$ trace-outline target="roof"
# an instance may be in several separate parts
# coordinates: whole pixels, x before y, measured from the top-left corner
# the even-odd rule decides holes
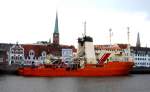
[[[104,50],[121,50],[121,48],[115,45],[94,45],[95,49]]]
[[[128,45],[126,44],[116,44],[114,45],[94,45],[95,47],[95,49],[108,50],[116,50],[127,49]]]
[[[24,49],[24,53],[25,57],[29,56],[29,52],[30,50],[34,50],[35,54],[35,58],[36,57],[42,56],[41,55],[44,50],[48,55],[50,53],[55,55],[57,53],[61,54],[61,49],[64,48],[69,48],[73,50],[73,52],[76,52],[77,51],[74,46],[62,45],[57,45],[51,44],[47,45],[43,45],[29,44],[22,44],[22,46]]]
[[[37,57],[41,56],[41,54],[44,50],[47,54],[48,52],[47,46],[43,45],[39,45],[27,44],[23,44],[22,46],[24,49],[24,53],[25,57],[29,56],[29,52],[30,50],[34,50],[35,54],[35,57]]]
[[[121,49],[125,49],[128,48],[128,44],[117,44]]]
[[[136,47],[132,46],[131,49],[135,51],[150,51],[150,48],[146,47]]]

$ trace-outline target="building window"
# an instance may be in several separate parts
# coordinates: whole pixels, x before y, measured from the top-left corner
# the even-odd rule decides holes
[[[42,53],[43,58],[44,57],[46,57],[46,52],[44,50]]]
[[[22,57],[20,55],[20,60],[22,60]]]
[[[16,55],[15,60],[18,60],[18,57]]]
[[[19,54],[19,51],[17,50],[13,51],[17,54]]]
[[[12,60],[11,63],[12,64],[15,62]]]
[[[14,58],[12,55],[11,59],[13,60]]]
[[[29,52],[29,56],[34,56],[35,54],[33,50],[30,50]]]
[[[11,52],[13,55],[14,51],[14,50],[12,50]]]

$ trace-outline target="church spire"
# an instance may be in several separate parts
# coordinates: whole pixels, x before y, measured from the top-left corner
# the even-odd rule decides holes
[[[138,31],[137,38],[136,47],[141,47],[140,38],[139,33]]]
[[[55,24],[54,33],[59,33],[58,22],[58,16],[56,11],[56,15]]]
[[[58,16],[56,11],[56,14],[55,25],[54,29],[53,38],[53,44],[55,44],[59,45],[59,34],[58,21]]]

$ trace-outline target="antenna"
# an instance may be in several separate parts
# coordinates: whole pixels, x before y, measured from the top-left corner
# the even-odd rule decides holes
[[[86,20],[84,23],[84,34],[86,37]]]
[[[128,44],[130,44],[130,30],[129,32],[130,28],[128,26],[127,29],[128,33],[127,31],[128,39]]]
[[[112,32],[111,34],[112,30],[111,28],[109,29],[110,35],[109,33],[110,41],[110,47],[111,45],[111,38]]]
[[[129,59],[130,57],[131,59],[130,54],[130,29],[131,28],[127,27],[127,31],[128,41],[128,61]]]

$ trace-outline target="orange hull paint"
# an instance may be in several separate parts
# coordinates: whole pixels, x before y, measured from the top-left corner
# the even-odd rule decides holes
[[[131,70],[134,63],[132,62],[110,62],[106,64],[105,64],[102,66],[96,67],[96,65],[87,65],[83,68],[81,68],[74,70],[66,70],[66,68],[48,68],[42,67],[34,68],[28,67],[20,68],[18,71],[20,75],[27,76],[34,76],[51,77],[92,77],[109,76],[117,76],[128,75],[130,71]]]

